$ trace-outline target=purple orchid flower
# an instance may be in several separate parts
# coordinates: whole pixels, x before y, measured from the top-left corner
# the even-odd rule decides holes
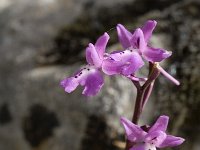
[[[176,137],[171,135],[167,135],[166,132],[167,127],[168,125],[169,117],[167,116],[160,116],[154,124],[148,131],[144,131],[142,128],[135,124],[125,118],[121,117],[121,122],[125,130],[126,134],[128,140],[133,143],[133,146],[129,149],[132,150],[156,150],[156,148],[160,148],[171,147],[177,146],[181,144],[185,141],[184,139],[180,137]]]
[[[151,39],[152,33],[153,31],[156,26],[157,22],[154,20],[148,20],[142,28],[137,28],[134,32],[133,34],[126,29],[123,25],[119,24],[117,26],[117,31],[119,40],[122,45],[125,49],[129,48],[133,49],[137,49],[141,56],[142,55],[147,61],[154,62],[159,62],[169,57],[172,53],[163,49],[150,47],[148,44],[150,37]]]
[[[148,43],[152,35],[152,33],[157,23],[155,20],[148,20],[142,28],[138,28],[135,30],[133,34],[126,29],[123,25],[119,24],[117,26],[118,37],[121,44],[122,44],[123,48],[132,50],[136,51],[146,60],[153,63],[157,63],[158,68],[161,73],[166,77],[177,85],[181,84],[173,77],[165,71],[162,67],[158,65],[158,62],[160,62],[165,59],[171,56],[172,52],[171,51],[167,51],[163,49],[159,48],[154,48],[150,46],[149,45]]]
[[[109,35],[106,33],[104,33],[96,42],[94,46],[92,43],[89,43],[88,47],[86,49],[86,58],[88,65],[81,69],[71,77],[65,79],[61,81],[61,85],[65,90],[66,92],[70,93],[73,91],[80,85],[84,87],[84,89],[82,93],[83,94],[87,96],[92,96],[97,94],[100,90],[104,83],[103,76],[101,75],[100,68],[101,68],[104,57],[104,53],[109,39]]]

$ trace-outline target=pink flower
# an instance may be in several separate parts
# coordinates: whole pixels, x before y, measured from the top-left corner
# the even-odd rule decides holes
[[[125,130],[126,136],[129,141],[133,144],[130,150],[156,150],[156,148],[160,148],[171,147],[177,146],[181,144],[185,141],[184,139],[180,137],[176,137],[171,135],[167,135],[166,132],[167,127],[168,125],[169,117],[167,116],[160,116],[154,124],[148,131],[144,131],[142,128],[135,124],[125,118],[121,117],[121,122]]]
[[[157,23],[155,20],[148,20],[142,28],[138,28],[132,33],[127,30],[123,25],[119,24],[117,26],[118,37],[121,44],[125,49],[130,49],[128,50],[136,51],[146,60],[153,63],[156,63],[160,72],[166,77],[177,85],[179,85],[180,84],[178,80],[177,80],[164,70],[158,63],[167,58],[171,56],[172,52],[171,51],[167,51],[163,49],[159,48],[155,48],[148,45],[149,41],[152,35],[152,33]],[[140,67],[141,66],[137,67],[140,68]]]
[[[87,65],[72,76],[61,81],[61,85],[65,90],[66,92],[70,93],[73,91],[80,85],[84,87],[84,89],[82,93],[83,94],[87,96],[92,96],[97,94],[100,90],[104,83],[103,77],[100,71],[104,57],[104,53],[109,39],[109,35],[106,33],[104,33],[96,42],[94,46],[91,42],[86,49],[86,58],[88,65]]]
[[[127,30],[123,25],[119,24],[117,25],[117,29],[119,40],[123,47],[126,49],[129,48],[127,49],[137,50],[141,56],[143,56],[144,59],[151,62],[159,62],[169,57],[172,53],[163,49],[159,48],[154,48],[150,46],[149,46],[148,42],[152,35],[152,33],[157,23],[155,20],[148,20],[142,28],[138,28],[132,33]]]

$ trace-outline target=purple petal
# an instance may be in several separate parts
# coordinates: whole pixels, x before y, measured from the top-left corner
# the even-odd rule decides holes
[[[117,31],[119,40],[123,47],[125,49],[131,46],[130,44],[130,40],[132,36],[131,32],[128,31],[123,25],[119,24],[117,26]]]
[[[121,69],[122,71],[121,67],[123,64],[121,62],[113,60],[114,59],[109,58],[105,60],[104,60],[102,64],[102,70],[105,74],[110,75],[120,74],[122,72]]]
[[[102,61],[99,56],[94,45],[91,43],[90,43],[86,49],[86,59],[88,63],[88,64],[93,65],[98,68],[101,67]]]
[[[140,55],[134,50],[125,50],[125,51],[114,53],[109,55],[109,58],[104,60],[102,64],[102,68],[103,72],[109,75],[120,74],[127,76],[135,72],[144,65],[144,63]]]
[[[144,36],[145,42],[146,40],[147,44],[152,35],[152,33],[157,24],[158,23],[154,20],[148,20],[142,28],[142,29]]]
[[[139,28],[137,28],[134,33],[131,39],[130,40],[131,46],[136,49],[139,49],[139,52],[141,52],[145,50],[147,45],[147,43],[145,41],[143,33],[141,29]]]
[[[139,144],[141,145],[135,145],[131,148],[128,150],[148,150],[146,149],[145,149],[145,145],[143,144]]]
[[[169,135],[168,135],[162,144],[159,145],[158,148],[172,147],[180,145],[186,140],[180,137],[177,137]]]
[[[145,142],[147,142],[156,146],[156,147],[162,143],[163,143],[163,142],[166,138],[167,136],[165,132],[161,131],[153,131],[155,132],[151,132],[147,134],[145,138]]]
[[[103,85],[104,81],[103,82],[103,78],[99,71],[97,69],[90,67],[84,67],[86,68],[82,69],[79,71],[73,76],[63,80],[62,82],[61,80],[61,86],[63,86],[64,87],[66,92],[70,93],[76,89],[78,85],[84,86],[84,89],[82,93],[83,94],[87,96],[92,96],[97,94]]]
[[[165,132],[167,128],[169,119],[169,117],[167,116],[162,115],[164,116],[160,116],[151,128],[150,127],[149,133],[157,131],[164,131]]]
[[[127,58],[127,62],[126,63],[123,67],[122,74],[126,76],[134,73],[144,65],[144,63],[142,59],[137,52],[134,52],[131,56]],[[124,62],[126,60],[125,58]]]
[[[83,94],[87,96],[93,96],[95,95],[99,92],[102,87],[104,83],[103,77],[102,76],[98,70],[93,70],[88,76],[85,81],[85,84],[82,86],[86,86],[85,87],[82,93]]]
[[[101,59],[103,59],[104,51],[105,53],[106,46],[110,37],[109,36],[106,32],[100,37],[99,37],[95,44],[95,47],[98,54]]]
[[[134,145],[131,149],[130,147],[130,150],[156,150],[156,147],[154,145],[147,143],[142,143]]]
[[[110,58],[104,60],[102,66],[102,68],[103,72],[109,75],[120,74],[127,76],[135,72],[144,65],[144,63],[142,59],[138,53],[138,52],[131,50],[126,50],[121,52],[110,54]]]
[[[65,90],[66,92],[70,93],[76,89],[79,84],[78,83],[74,77],[69,77],[71,78],[67,78],[61,81],[60,84]]]
[[[146,134],[146,132],[142,130],[139,126],[134,124],[130,121],[123,117],[122,116],[120,120],[121,122],[121,123],[123,126],[124,127],[127,138],[129,140],[133,142],[139,142],[143,141],[144,137]]]
[[[146,48],[142,53],[143,57],[148,61],[153,62],[158,62],[162,61],[162,60],[167,58],[171,56],[172,52],[171,51],[167,51],[159,48],[146,47]]]

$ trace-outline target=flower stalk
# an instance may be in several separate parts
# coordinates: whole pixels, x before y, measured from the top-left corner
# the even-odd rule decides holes
[[[155,79],[159,76],[160,72],[157,68],[157,66],[158,65],[154,64],[153,67],[149,67],[149,77],[145,83],[141,86],[138,81],[132,81],[135,86],[136,86],[137,90],[137,94],[136,99],[134,112],[132,120],[133,123],[137,124],[141,113],[145,103],[146,103],[148,99],[150,94],[151,94],[153,86]]]
[[[155,79],[159,76],[160,72],[157,68],[157,64],[156,63],[154,64],[150,63],[149,66],[149,76],[146,82],[141,86],[139,82],[137,81],[132,81],[135,86],[137,90],[137,93],[135,103],[134,114],[133,112],[132,123],[133,123],[137,125],[141,114],[144,106],[146,102],[147,102],[150,95],[152,91],[153,86]],[[130,140],[129,142],[127,139],[125,150],[129,150],[131,146]]]

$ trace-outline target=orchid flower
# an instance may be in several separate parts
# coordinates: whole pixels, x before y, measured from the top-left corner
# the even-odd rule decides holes
[[[153,63],[157,63],[158,68],[161,73],[177,85],[181,84],[180,83],[163,69],[158,63],[167,58],[171,56],[172,52],[171,51],[167,51],[163,49],[159,48],[155,48],[148,45],[150,37],[151,39],[152,33],[153,31],[156,26],[157,22],[154,20],[148,20],[142,28],[137,28],[134,32],[134,33],[129,32],[123,25],[119,24],[117,26],[117,31],[119,40],[124,49],[128,49],[133,51],[137,51],[143,58],[149,62]]]
[[[153,20],[154,21],[148,20],[142,28],[137,28],[134,32],[133,34],[126,29],[123,25],[119,24],[117,26],[117,31],[119,40],[123,47],[126,49],[128,48],[135,49],[148,61],[153,62],[159,62],[169,57],[172,53],[163,49],[150,47],[148,44],[150,37],[151,39],[152,33],[153,31],[157,23],[157,22]]]
[[[73,91],[80,85],[84,87],[84,89],[82,93],[83,94],[87,96],[92,96],[97,94],[100,90],[104,83],[103,76],[101,75],[100,68],[101,68],[104,57],[104,53],[109,39],[109,35],[106,33],[104,33],[96,42],[94,45],[91,42],[86,49],[86,60],[88,64],[84,67],[78,71],[72,76],[61,81],[61,85],[65,90],[66,92],[70,93]]]
[[[166,131],[168,124],[169,118],[170,117],[162,115],[164,116],[160,116],[151,128],[147,131],[143,130],[142,128],[123,117],[121,118],[121,122],[125,130],[126,136],[129,141],[132,142],[132,148],[131,146],[130,150],[156,150],[156,148],[160,148],[171,147],[177,146],[181,144],[185,141],[184,139],[180,137],[176,137],[171,135],[167,135],[166,132]]]

